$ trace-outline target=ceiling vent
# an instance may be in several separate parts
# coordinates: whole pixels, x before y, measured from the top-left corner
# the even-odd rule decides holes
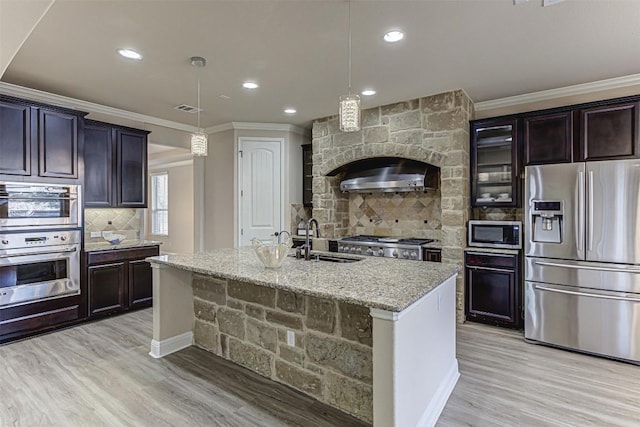
[[[185,104],[181,104],[174,107],[174,109],[185,112],[194,114],[202,111],[203,110],[196,107]]]

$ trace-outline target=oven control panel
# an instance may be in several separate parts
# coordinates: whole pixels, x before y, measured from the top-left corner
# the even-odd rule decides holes
[[[50,246],[55,246],[73,244],[80,244],[80,230],[73,230],[71,231],[53,231],[30,233],[20,233],[0,234],[0,249],[7,250],[11,249],[35,247]]]

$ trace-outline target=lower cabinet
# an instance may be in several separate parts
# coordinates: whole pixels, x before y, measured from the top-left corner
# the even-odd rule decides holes
[[[479,322],[514,328],[522,328],[522,287],[520,273],[520,254],[465,251],[465,314],[466,320]]]
[[[75,296],[62,297],[49,300],[0,309],[0,343],[6,342],[49,331],[77,323],[84,318],[84,305],[82,299],[82,295],[73,295]]]
[[[148,307],[152,305],[152,276],[150,264],[143,259],[159,254],[159,247],[152,247],[119,249],[91,252],[86,253],[86,276],[88,295],[88,316],[93,317],[112,314],[132,309]]]

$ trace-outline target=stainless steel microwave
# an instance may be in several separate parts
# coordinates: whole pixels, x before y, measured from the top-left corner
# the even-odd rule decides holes
[[[522,249],[522,222],[518,221],[500,221],[478,220],[470,220],[468,223],[468,246],[475,247],[501,248],[512,249]]]

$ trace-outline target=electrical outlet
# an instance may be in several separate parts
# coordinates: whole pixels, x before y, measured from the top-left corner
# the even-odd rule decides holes
[[[287,344],[288,346],[295,347],[295,332],[290,330],[287,330],[287,336],[286,334]]]
[[[441,296],[440,292],[437,296],[437,311],[440,311],[441,303]]]
[[[102,233],[99,231],[93,231],[90,233],[90,237],[93,238],[97,238],[102,237]]]

